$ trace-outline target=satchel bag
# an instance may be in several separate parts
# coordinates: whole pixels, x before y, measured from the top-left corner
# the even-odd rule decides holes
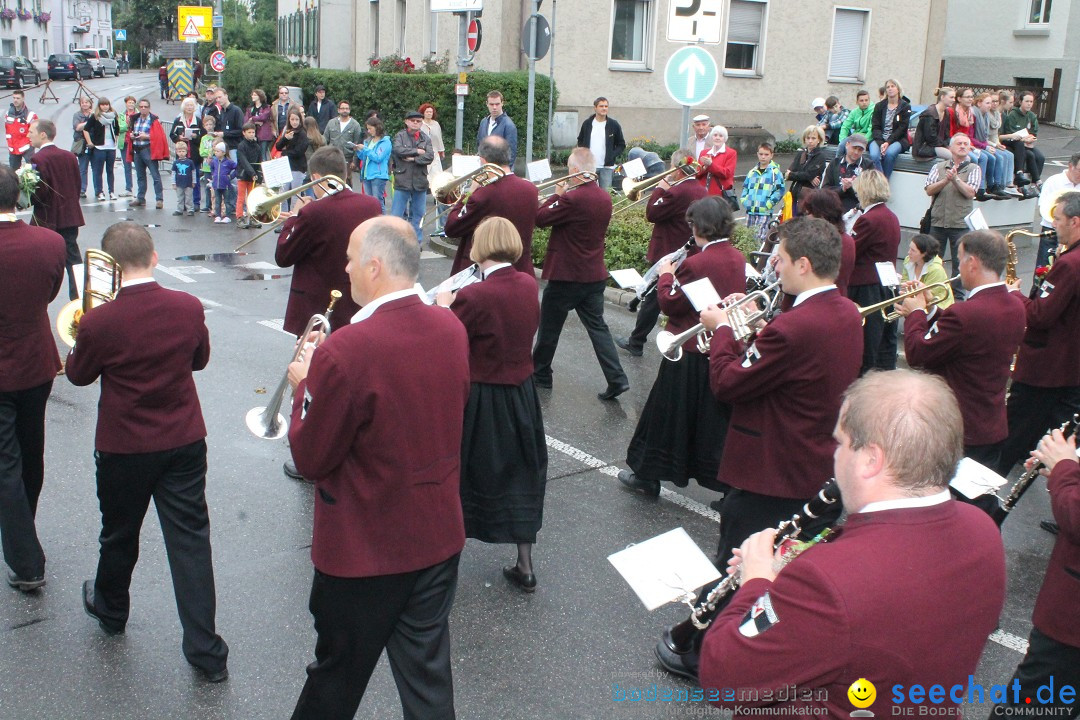
[[[71,147],[71,152],[76,155],[79,155],[85,152],[86,149],[85,138],[81,136],[75,139]]]
[[[738,212],[740,208],[739,202],[733,190],[734,189],[724,189],[721,195],[728,204],[733,212]]]

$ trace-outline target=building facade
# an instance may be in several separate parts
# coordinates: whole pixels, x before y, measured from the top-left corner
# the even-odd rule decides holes
[[[948,10],[947,33],[943,55],[943,81],[963,86],[1006,87],[1037,90],[1036,112],[1044,119],[1075,126],[1080,122],[1080,85],[1080,9],[1075,3],[1046,0],[1026,0],[1022,3],[1003,0],[951,0]],[[979,32],[965,32],[976,15],[979,19]]]
[[[874,0],[783,2],[776,0],[704,0],[703,4],[714,6],[719,16],[719,43],[704,45],[719,63],[720,75],[714,95],[692,112],[709,114],[714,120],[730,126],[760,125],[778,138],[799,133],[813,119],[810,104],[813,97],[836,94],[847,107],[854,106],[856,90],[866,88],[876,101],[878,88],[889,78],[897,80],[913,103],[926,102],[937,85],[945,30],[946,0],[910,0],[904,3],[887,3]],[[667,40],[677,0],[591,0],[587,2],[554,2],[544,3],[542,14],[553,23],[554,78],[559,89],[560,126],[574,126],[590,114],[594,97],[606,96],[627,137],[650,137],[665,143],[685,136],[681,127],[682,110],[665,91],[663,72],[670,56],[686,44]],[[458,47],[458,18],[450,13],[430,13],[432,0],[370,0],[352,5],[352,23],[322,21],[319,50],[342,47],[352,52],[348,60],[331,62],[325,55],[311,65],[364,71],[372,58],[395,54],[416,58],[449,55],[452,70]],[[527,69],[527,62],[520,49],[521,29],[533,6],[530,0],[487,0],[482,11],[483,43],[474,60],[476,70],[506,71]],[[551,58],[537,62],[538,72],[549,72]]]
[[[113,49],[112,0],[0,0],[0,56],[18,55],[29,58],[45,75],[49,54],[67,52],[74,48],[87,47]]]

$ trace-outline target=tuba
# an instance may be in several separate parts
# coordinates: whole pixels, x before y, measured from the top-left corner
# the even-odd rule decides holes
[[[61,340],[70,347],[74,347],[79,324],[83,315],[98,306],[114,299],[121,286],[122,280],[122,268],[111,255],[101,250],[87,249],[85,254],[83,292],[82,298],[71,301],[64,305],[57,317],[56,328]],[[93,280],[94,276],[103,277],[109,282],[106,290],[93,289]],[[94,269],[100,273],[95,274]]]

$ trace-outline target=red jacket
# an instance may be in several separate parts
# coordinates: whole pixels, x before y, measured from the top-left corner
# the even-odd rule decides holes
[[[170,156],[168,140],[158,116],[151,114],[150,143],[151,161],[169,160]],[[140,113],[128,116],[128,130],[125,135],[125,154],[128,162],[134,162],[134,144],[131,138],[135,120]]]
[[[1080,387],[1080,251],[1075,244],[1056,260],[1043,282],[1035,299],[1023,298],[1026,309],[1027,329],[1017,357],[1013,380],[1037,387]]]
[[[664,274],[660,276],[656,291],[661,312],[668,316],[667,330],[677,335],[698,323],[700,314],[695,308],[681,289],[673,289],[675,278],[683,286],[701,278],[708,278],[721,298],[736,292],[745,292],[746,286],[745,269],[746,261],[742,253],[727,241],[715,243],[687,258],[674,275]],[[697,338],[690,338],[683,346],[684,351],[698,353]]]
[[[31,144],[28,135],[30,125],[38,119],[37,114],[24,107],[24,114],[15,116],[11,114],[13,106],[10,107],[5,122],[5,127],[7,144],[10,155],[21,155],[29,149]]]
[[[487,186],[477,188],[472,194],[452,206],[447,214],[444,231],[448,237],[459,238],[459,244],[452,266],[451,275],[468,267],[472,262],[469,258],[474,230],[484,218],[491,216],[504,217],[513,223],[521,238],[524,253],[513,266],[520,271],[533,274],[532,251],[532,238],[539,201],[535,185],[511,173]]]
[[[726,146],[725,152],[714,155],[711,155],[707,147],[697,161],[704,167],[698,175],[698,181],[706,190],[709,195],[721,195],[722,190],[732,190],[737,160],[737,152],[732,146]]]
[[[1047,482],[1053,515],[1059,529],[1044,581],[1036,601],[1033,617],[1034,626],[1048,636],[1073,648],[1080,648],[1080,625],[1076,621],[1080,608],[1080,465],[1074,460],[1058,462]]]
[[[463,287],[450,307],[465,327],[469,340],[470,382],[518,386],[530,377],[533,371],[532,342],[538,328],[540,311],[536,278],[509,268],[502,268],[493,272],[485,280]]]
[[[12,222],[0,222],[0,266],[3,278],[0,282],[0,345],[5,349],[0,355],[0,392],[11,392],[36,387],[52,380],[61,366],[48,311],[49,303],[56,298],[65,276],[66,249],[63,238],[51,230],[30,226],[19,220]]]
[[[443,562],[461,551],[465,537],[459,489],[462,432],[465,406],[470,391],[467,333],[455,316],[443,308],[426,306],[416,295],[385,302],[368,318],[335,332],[314,352],[308,376],[296,387],[289,437],[298,471],[315,483],[312,559],[317,570],[338,577],[366,577],[412,572]]]
[[[536,214],[536,227],[552,227],[541,278],[548,280],[587,283],[605,281],[608,275],[604,258],[605,236],[612,213],[611,196],[594,181],[569,190],[561,196],[553,195],[542,204]]]

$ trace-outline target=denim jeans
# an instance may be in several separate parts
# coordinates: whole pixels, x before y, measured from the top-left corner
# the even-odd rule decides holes
[[[876,165],[880,164],[881,170],[886,177],[891,176],[897,156],[903,152],[903,143],[899,142],[890,143],[882,155],[879,143],[875,141],[870,144],[871,159]]]
[[[102,181],[102,171],[104,170],[109,193],[115,193],[114,168],[116,150],[112,149],[106,150],[95,148],[91,152],[91,158],[93,177],[94,192],[99,195],[103,193],[104,187]]]
[[[126,151],[120,150],[123,160],[123,172],[125,184],[125,190],[129,193],[131,193],[133,188],[132,181],[132,175],[133,161],[128,161],[126,158]]]
[[[397,187],[394,194],[391,214],[408,220],[416,232],[418,242],[422,244],[422,237],[420,233],[421,222],[425,212],[427,192],[426,190],[405,190]]]
[[[385,179],[365,179],[363,182],[364,193],[373,197],[379,202],[383,214],[386,214],[385,199],[385,189],[388,181]]]
[[[981,180],[979,190],[984,191],[989,186],[994,184],[991,179],[996,172],[997,168],[996,158],[992,154],[980,149],[974,148],[971,151],[971,156],[977,163],[981,170]]]
[[[88,181],[88,172],[91,160],[91,153],[88,148],[87,150],[77,156],[80,174],[81,184],[81,191],[84,195],[87,189]]]
[[[226,189],[213,189],[214,202],[213,215],[220,217],[232,217],[235,211],[236,195],[235,186],[231,185]]]
[[[151,153],[149,145],[134,149],[134,163],[137,181],[137,199],[144,201],[147,193],[147,183],[146,172],[149,168],[152,178],[156,201],[163,201],[163,188],[160,174],[159,161],[151,160]]]
[[[1009,186],[1014,183],[1014,158],[1011,152],[1007,150],[1003,150],[999,148],[995,151],[996,165],[994,184],[1002,188]]]

